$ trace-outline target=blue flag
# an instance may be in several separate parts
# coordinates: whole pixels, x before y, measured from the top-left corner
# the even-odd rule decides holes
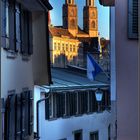
[[[99,65],[90,54],[87,54],[87,75],[88,79],[93,80],[91,81],[95,80],[96,75],[101,72],[103,72],[103,71]]]

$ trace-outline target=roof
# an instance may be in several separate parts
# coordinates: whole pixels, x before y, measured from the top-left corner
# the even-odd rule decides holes
[[[55,27],[49,27],[49,30],[52,36],[63,37],[68,37],[72,39],[76,39],[75,38],[68,30],[69,29],[65,29],[60,26],[58,27],[59,26]]]
[[[90,35],[88,34],[84,31],[78,26],[78,34],[88,36]]]
[[[86,73],[82,72],[81,73],[79,68],[79,71],[75,71],[74,69],[58,68],[52,68],[52,78],[53,84],[49,87],[48,88],[52,87],[51,88],[51,89],[57,91],[62,90],[85,89],[92,89],[96,88],[95,89],[99,87],[105,88],[109,88],[109,83],[106,83],[98,81],[91,81],[86,77]],[[46,85],[45,87],[47,87]]]

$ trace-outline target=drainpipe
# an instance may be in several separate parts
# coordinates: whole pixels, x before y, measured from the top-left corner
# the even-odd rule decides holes
[[[46,101],[47,101],[48,98],[49,100],[50,94],[47,92],[44,92],[49,94],[47,97],[46,97],[37,101],[36,115],[37,116],[36,120],[37,118],[37,122],[36,126],[37,124],[37,129],[36,140],[39,140],[40,139],[39,130],[39,106],[41,102]]]
[[[47,100],[50,96],[49,92],[50,93],[51,92],[50,89],[45,88],[40,86],[36,86],[40,89],[40,93],[42,93],[43,92],[48,94],[48,96],[44,98],[37,101],[36,106],[36,127],[37,131],[35,137],[36,140],[39,140],[40,139],[39,130],[39,106],[41,102],[46,101],[47,101]]]

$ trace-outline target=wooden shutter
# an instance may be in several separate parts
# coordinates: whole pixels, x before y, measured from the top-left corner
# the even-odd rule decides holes
[[[20,94],[18,94],[16,95],[15,104],[15,140],[20,140],[22,132],[21,129],[21,101]]]
[[[16,35],[15,31],[16,27],[15,16],[15,1],[13,0],[9,0],[9,40],[10,38],[9,45],[10,43],[9,48],[9,50],[16,51]]]
[[[7,140],[15,140],[15,113],[16,115],[15,111],[16,113],[15,106],[15,101],[16,95],[15,94],[8,96],[8,97],[6,101],[6,105],[5,120],[5,132],[4,139]]]
[[[5,49],[9,49],[9,4],[7,0],[2,0],[1,3],[1,28],[2,26],[1,31],[1,43],[2,45],[1,46]]]
[[[33,39],[32,26],[32,13],[30,12],[28,12],[29,24],[28,22],[29,28],[28,26],[29,32],[28,30],[29,35],[28,42],[29,40],[28,53],[30,55],[34,54],[33,53]]]
[[[17,51],[20,50],[21,44],[21,25],[20,14],[21,8],[20,10],[20,5],[17,3],[16,2],[15,9],[15,13],[16,23],[15,21],[16,25],[16,49]]]
[[[33,45],[32,41],[33,43],[32,32],[32,16],[31,12],[27,11],[25,11],[22,7],[21,14],[21,43],[22,41],[21,49],[21,53],[24,55],[31,55],[33,52]]]
[[[50,109],[49,111],[50,105],[49,100],[52,100],[50,99],[52,98],[49,99],[49,98],[45,100],[45,119],[48,120],[49,120],[50,116]],[[44,96],[47,97],[49,95]]]
[[[29,54],[28,53],[28,15],[27,11],[26,11],[22,9],[21,12],[21,53],[25,55]]]
[[[21,93],[21,114],[22,124],[21,122],[22,126],[21,125],[22,133],[22,139],[23,139],[28,135],[29,127],[28,123],[29,121],[29,117],[28,106],[29,108],[28,101],[28,91],[24,91],[26,92]]]
[[[128,0],[129,4],[128,2],[128,38],[131,39],[138,39],[138,0]]]
[[[32,91],[28,91],[28,113],[29,111],[28,115],[29,113],[29,117],[28,126],[29,126],[28,133],[30,136],[33,132],[33,95]]]

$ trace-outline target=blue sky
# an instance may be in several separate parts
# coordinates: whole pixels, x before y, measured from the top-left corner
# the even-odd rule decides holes
[[[100,5],[98,0],[95,0],[95,4],[98,8],[98,29],[100,34],[100,38],[101,37],[109,38],[109,9],[108,7],[104,7]],[[51,21],[53,25],[62,25],[62,6],[65,2],[65,0],[50,0],[51,5],[53,6],[53,10],[51,12]],[[81,28],[83,27],[83,6],[85,5],[85,1],[87,0],[75,0],[76,5],[77,3],[78,9],[78,23]]]

